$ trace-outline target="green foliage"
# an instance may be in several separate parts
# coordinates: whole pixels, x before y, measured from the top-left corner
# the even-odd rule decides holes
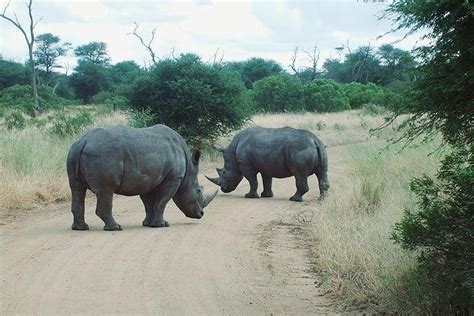
[[[256,110],[262,112],[272,112],[276,113],[304,111],[303,92],[303,87],[300,81],[295,77],[288,75],[273,75],[275,76],[266,77],[254,83],[253,94]]]
[[[60,44],[60,38],[50,33],[46,33],[38,35],[35,39],[36,47],[34,53],[35,61],[36,65],[44,69],[46,73],[47,80],[49,81],[51,73],[54,68],[62,68],[57,63],[58,58],[65,55],[69,49],[71,44],[69,43]]]
[[[437,1],[405,1],[400,0],[392,2],[386,14],[397,23],[399,29],[408,27],[411,32],[428,28],[425,38],[429,39],[429,46],[420,47],[417,51],[417,57],[422,61],[416,71],[417,78],[411,93],[411,101],[394,110],[394,116],[400,113],[412,113],[403,126],[405,139],[409,142],[422,135],[429,138],[440,132],[445,142],[451,145],[452,151],[442,162],[440,170],[435,179],[426,176],[414,180],[410,186],[417,195],[419,201],[417,210],[407,210],[403,219],[395,228],[393,239],[404,247],[419,253],[417,275],[422,284],[427,303],[423,311],[438,314],[468,314],[473,302],[474,227],[473,222],[474,196],[474,100],[474,50],[472,46],[474,35],[472,31],[474,24],[473,5],[468,1],[453,0]]]
[[[91,62],[91,63],[104,65],[109,63],[110,59],[107,52],[107,44],[103,42],[92,42],[79,46],[74,49],[74,54],[78,57],[80,61],[87,62]]]
[[[84,111],[84,110],[73,116],[68,116],[62,112],[54,118],[52,127],[49,130],[50,133],[61,138],[78,135],[93,124],[93,117],[90,111]]]
[[[350,107],[353,109],[361,108],[363,106],[367,104],[374,104],[383,105],[384,97],[384,91],[381,87],[376,85],[372,83],[364,84],[354,82],[344,85],[344,91],[349,100]]]
[[[127,99],[125,97],[117,95],[111,92],[110,92],[103,91],[92,97],[90,102],[91,104],[100,105],[98,104],[104,105],[111,106],[113,110],[120,109],[126,109],[129,107],[129,103]]]
[[[266,60],[262,58],[254,57],[242,62],[232,62],[225,65],[226,68],[233,71],[237,71],[241,76],[245,84],[246,88],[250,89],[253,87],[253,83],[263,78],[283,73],[282,67],[276,62],[272,60]]]
[[[25,85],[29,83],[28,72],[25,66],[22,64],[11,61],[5,60],[0,55],[0,91],[8,87],[15,85]]]
[[[90,102],[92,97],[100,92],[111,88],[111,82],[107,67],[103,64],[90,61],[80,61],[78,65],[75,69],[75,73],[70,76],[70,83],[74,90],[76,95],[86,103]]]
[[[402,221],[396,225],[392,238],[406,249],[420,251],[418,273],[424,277],[425,286],[429,290],[426,296],[433,311],[437,312],[454,314],[457,308],[471,306],[474,283],[473,273],[474,266],[474,162],[473,148],[455,149],[453,153],[445,158],[436,180],[426,176],[413,180],[410,187],[418,196],[418,210],[407,210]]]
[[[128,118],[128,125],[136,128],[140,128],[147,127],[153,125],[156,121],[156,117],[151,108],[144,108],[146,109],[142,109],[134,110],[130,111]]]
[[[9,87],[0,91],[0,114],[2,114],[8,109],[14,109],[24,112],[22,113],[32,114],[32,110],[33,98],[31,94],[31,87],[27,85],[14,85],[16,86]],[[38,91],[41,106],[44,110],[53,109],[60,109],[71,103],[69,101],[54,95],[51,88],[46,86],[39,86]]]
[[[324,112],[336,112],[350,109],[349,102],[340,84],[339,84],[333,80],[323,79],[318,79],[310,82],[303,87],[305,108],[307,111]]]
[[[211,141],[220,136],[242,126],[250,114],[246,103],[245,88],[241,80],[235,72],[230,72],[220,66],[213,66],[203,63],[198,56],[191,54],[185,54],[175,59],[165,59],[156,64],[147,76],[137,78],[134,83],[128,95],[133,108],[138,109],[150,108],[157,119],[153,123],[163,123],[178,131],[191,145],[200,145],[205,142]]]
[[[27,126],[27,122],[22,113],[18,111],[12,111],[5,115],[5,122],[7,129],[23,129]]]

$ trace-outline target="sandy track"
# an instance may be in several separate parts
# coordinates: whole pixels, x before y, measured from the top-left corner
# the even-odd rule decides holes
[[[317,182],[314,176],[310,178],[310,189],[303,204],[287,201],[295,189],[293,179],[274,180],[274,199],[248,199],[242,198],[248,187],[245,179],[236,191],[230,194],[220,194],[206,210],[205,216],[200,220],[187,219],[171,201],[164,214],[172,227],[155,229],[140,226],[145,214],[139,197],[114,197],[114,215],[124,230],[119,232],[106,232],[102,230],[103,223],[94,215],[94,199],[88,199],[85,218],[91,227],[90,231],[80,232],[69,229],[72,219],[68,204],[51,206],[42,215],[40,210],[3,223],[1,230],[1,262],[0,269],[1,283],[0,314],[133,314],[188,315],[256,315],[321,314],[333,312],[327,300],[320,296],[314,282],[317,276],[312,275],[307,252],[298,233],[294,214],[320,206],[318,199]],[[209,191],[213,186],[200,177],[200,181]]]

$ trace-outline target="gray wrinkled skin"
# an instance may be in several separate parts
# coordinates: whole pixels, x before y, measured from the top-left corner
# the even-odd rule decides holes
[[[271,189],[272,183],[272,178],[278,178],[295,177],[297,191],[289,200],[301,202],[302,196],[309,190],[307,180],[308,176],[315,174],[318,179],[320,194],[320,198],[324,197],[329,187],[327,175],[328,168],[327,153],[324,144],[313,134],[307,130],[288,128],[265,128],[255,125],[243,130],[237,134],[226,149],[216,145],[216,149],[223,153],[224,161],[224,169],[217,169],[220,178],[207,178],[212,182],[220,186],[222,192],[227,193],[234,190],[244,177],[249,181],[250,190],[244,197],[251,198],[258,198],[257,187],[257,173],[261,174],[263,181],[263,188],[262,197],[272,197],[273,193]]]
[[[203,216],[203,208],[208,205],[215,196],[217,191],[211,196],[203,196],[197,177],[200,152],[196,151],[191,154],[182,137],[177,133],[165,125],[156,125],[152,127],[139,129],[128,127],[98,128],[91,130],[74,143],[70,148],[67,160],[67,170],[72,196],[73,230],[89,230],[84,218],[84,201],[86,190],[89,189],[94,192],[97,198],[96,214],[105,222],[104,230],[121,230],[121,226],[115,221],[112,215],[112,199],[114,193],[129,196],[139,195],[145,207],[146,216],[143,222],[143,226],[158,227],[164,227],[169,226],[162,216],[166,205],[172,198],[179,208],[187,217],[199,219]]]

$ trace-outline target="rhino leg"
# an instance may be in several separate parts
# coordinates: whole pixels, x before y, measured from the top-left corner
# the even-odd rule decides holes
[[[245,198],[259,198],[259,196],[257,192],[258,184],[257,177],[257,173],[254,171],[249,171],[251,170],[247,171],[248,172],[243,171],[243,175],[248,181],[250,186],[250,190],[245,196]]]
[[[96,194],[97,198],[96,215],[104,221],[105,225],[103,230],[109,231],[113,231],[122,230],[121,226],[115,220],[112,215],[112,210],[113,192],[104,192]]]
[[[273,197],[272,186],[272,177],[267,175],[263,175],[262,173],[263,187],[264,189],[262,193],[261,192],[261,197]]]
[[[71,227],[74,230],[87,230],[90,228],[85,221],[84,215],[85,209],[84,203],[86,191],[86,187],[80,184],[72,185],[71,189],[72,195],[71,210],[73,214],[73,223]]]
[[[296,192],[290,199],[291,201],[302,202],[303,200],[302,196],[307,192],[309,191],[309,189],[307,181],[307,176],[295,176],[296,182],[297,191]]]
[[[143,226],[150,226],[151,223],[154,217],[154,210],[155,196],[155,192],[151,192],[149,193],[140,195],[140,197],[144,205],[146,214],[145,218],[142,222]]]
[[[330,187],[327,175],[327,172],[318,172],[320,173],[316,173],[318,180],[320,195],[320,200],[324,199],[329,188]]]
[[[153,205],[153,214],[150,221],[144,226],[157,227],[169,227],[169,223],[165,220],[163,216],[165,208],[167,204],[177,192],[181,183],[180,178],[171,179],[163,181],[153,193],[153,202],[151,202]]]

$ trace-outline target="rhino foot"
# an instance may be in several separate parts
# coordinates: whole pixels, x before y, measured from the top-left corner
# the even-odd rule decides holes
[[[303,198],[300,196],[295,195],[293,196],[289,199],[290,201],[301,202],[303,201]]]
[[[84,223],[73,223],[71,227],[73,231],[74,230],[81,230],[79,231],[89,230],[89,228],[88,224],[87,224],[83,222]]]
[[[258,193],[254,192],[250,192],[246,194],[245,193],[245,198],[259,198],[259,197]]]
[[[273,197],[273,192],[271,191],[264,191],[261,193],[261,197]]]
[[[112,225],[105,225],[104,228],[105,231],[121,231],[122,229],[121,225],[120,225],[116,223]]]
[[[160,221],[156,221],[148,223],[150,224],[145,225],[145,223],[142,225],[156,228],[159,227],[169,227],[169,225],[168,221],[164,220]]]

